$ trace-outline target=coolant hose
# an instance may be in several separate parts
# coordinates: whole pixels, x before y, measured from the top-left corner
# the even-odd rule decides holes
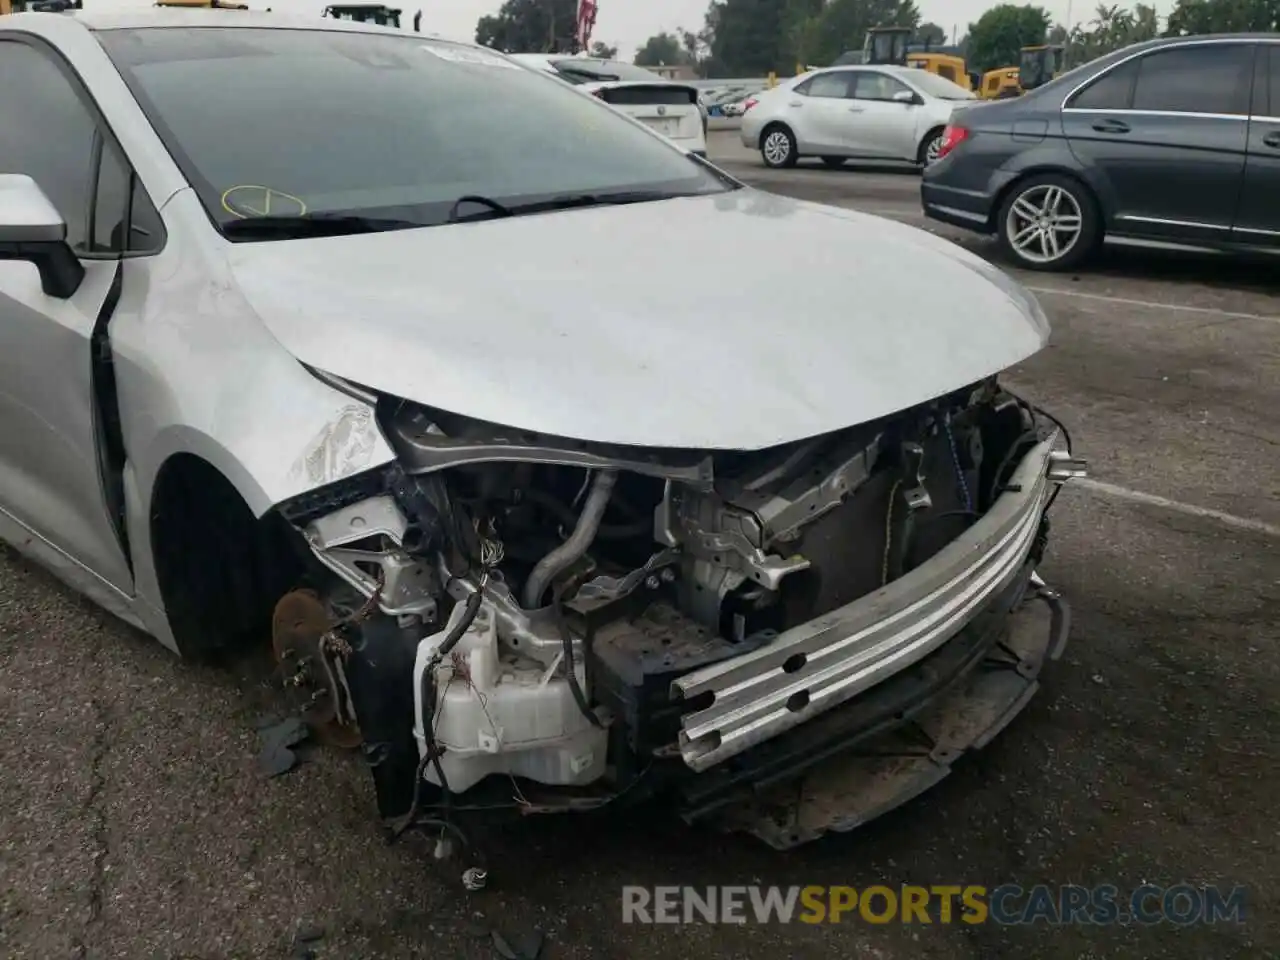
[[[551,551],[536,564],[525,585],[523,595],[523,604],[526,609],[535,609],[540,605],[543,595],[551,581],[585,554],[595,539],[617,479],[617,470],[603,470],[597,474],[572,534],[562,544]]]

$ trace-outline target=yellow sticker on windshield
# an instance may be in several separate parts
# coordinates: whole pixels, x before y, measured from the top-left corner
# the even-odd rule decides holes
[[[229,214],[239,219],[246,219],[269,216],[304,216],[308,210],[306,203],[298,197],[269,187],[258,185],[237,185],[223,192],[220,199],[222,208]]]

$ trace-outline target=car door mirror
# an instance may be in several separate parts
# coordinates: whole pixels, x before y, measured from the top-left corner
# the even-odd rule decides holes
[[[64,299],[69,298],[79,288],[84,276],[84,267],[66,241],[67,225],[52,203],[32,178],[21,174],[0,174],[0,260],[19,260],[33,263],[38,268],[43,290],[47,295]]]
[[[923,103],[923,99],[915,92],[903,90],[894,93],[892,98],[894,101],[910,105],[919,105]]]

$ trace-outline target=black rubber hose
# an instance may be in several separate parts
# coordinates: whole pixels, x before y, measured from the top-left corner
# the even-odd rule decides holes
[[[552,605],[557,625],[562,639],[564,664],[566,668],[567,679],[574,701],[585,718],[594,726],[598,728],[603,726],[598,716],[591,710],[585,694],[577,680],[572,646],[573,638],[569,630],[563,613],[562,602],[563,587],[559,586],[553,592]]]
[[[434,737],[433,723],[435,715],[438,692],[435,679],[438,666],[457,644],[476,618],[482,599],[482,590],[478,589],[466,598],[463,616],[449,631],[424,671],[422,698],[422,717],[425,751],[418,764],[410,808],[403,818],[392,827],[390,839],[395,840],[416,821],[421,809],[421,791],[427,764],[432,763],[439,779],[446,816],[451,803],[452,792],[440,761],[440,748]]]

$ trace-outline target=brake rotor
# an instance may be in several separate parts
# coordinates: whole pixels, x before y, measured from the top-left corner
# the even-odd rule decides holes
[[[310,590],[293,590],[278,601],[273,614],[272,644],[274,657],[282,676],[284,688],[300,715],[318,741],[344,749],[354,749],[362,743],[362,735],[355,721],[343,713],[352,714],[346,689],[341,678],[341,661],[331,653],[326,654],[326,640],[333,628],[328,612],[316,593]]]

